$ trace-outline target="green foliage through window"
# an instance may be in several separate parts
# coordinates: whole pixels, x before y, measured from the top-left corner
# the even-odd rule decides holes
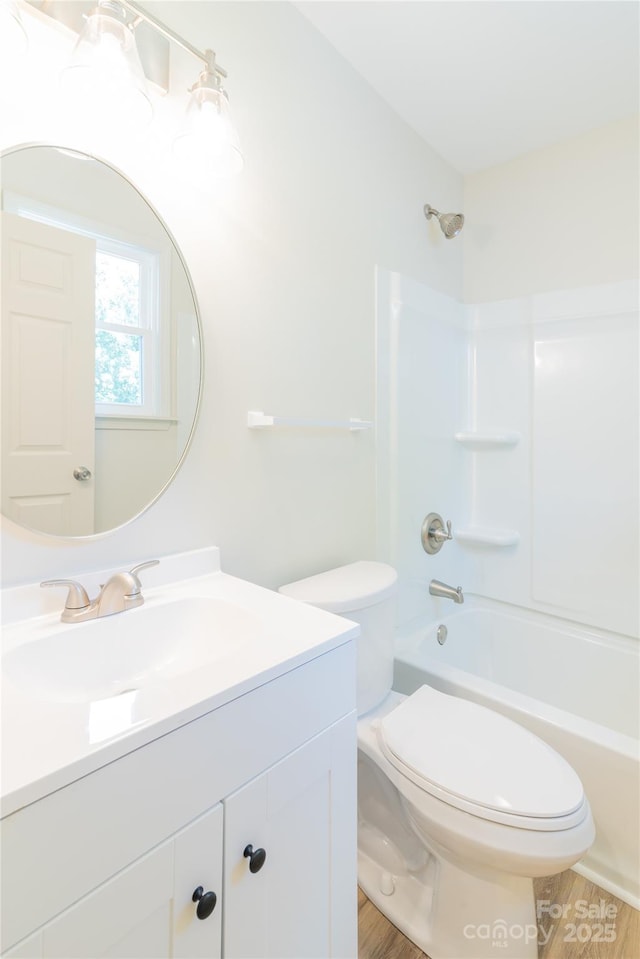
[[[105,330],[96,330],[95,400],[99,403],[110,403],[142,405],[142,366],[141,337],[132,334],[116,333]]]
[[[141,290],[140,263],[132,259],[98,250],[96,254],[96,341],[95,396],[96,403],[108,404],[143,405],[142,355],[143,341],[141,334],[125,332],[121,328],[141,329],[140,294]]]

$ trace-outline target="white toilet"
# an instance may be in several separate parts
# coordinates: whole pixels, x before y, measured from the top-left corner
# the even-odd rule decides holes
[[[362,626],[358,646],[358,882],[368,897],[406,935],[433,959],[536,959],[538,934],[532,878],[559,873],[579,860],[591,846],[596,832],[580,778],[562,757],[526,729],[491,710],[424,685],[408,698],[392,691],[396,571],[377,562],[357,562],[281,587],[283,594],[349,618]]]

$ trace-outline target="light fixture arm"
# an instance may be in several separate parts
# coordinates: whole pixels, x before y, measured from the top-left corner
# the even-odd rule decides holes
[[[242,169],[243,159],[238,136],[231,118],[228,95],[222,84],[228,73],[217,64],[215,52],[210,49],[200,50],[172,30],[135,0],[77,0],[71,3],[48,0],[22,0],[41,10],[42,6],[51,7],[43,12],[79,35],[71,59],[65,71],[71,96],[75,95],[79,111],[91,111],[100,119],[116,106],[120,113],[112,122],[133,117],[137,127],[152,118],[152,104],[145,85],[147,77],[162,91],[170,92],[170,47],[175,44],[200,62],[198,77],[192,87],[181,132],[174,138],[173,151],[178,160],[190,168],[194,178],[207,185],[211,176],[233,176]],[[107,34],[111,51],[118,59],[118,72],[105,68],[105,57],[97,57],[96,51]],[[144,61],[138,49],[137,39],[141,40]],[[93,109],[99,101],[100,110]]]
[[[192,55],[205,63],[207,72],[224,78],[228,75],[224,69],[215,63],[215,55],[213,51],[209,50],[202,52],[177,34],[158,19],[138,5],[134,0],[118,0],[119,3],[139,20],[145,21],[167,39],[173,42]]]
[[[189,90],[192,93],[198,89],[204,88],[216,91],[224,96],[228,99],[226,92],[222,86],[221,79],[224,74],[217,69],[215,62],[215,52],[208,50],[204,52],[209,55],[205,69],[201,71],[197,80]]]

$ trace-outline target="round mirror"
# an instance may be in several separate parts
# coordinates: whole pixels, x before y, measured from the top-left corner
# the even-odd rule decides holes
[[[2,514],[23,527],[58,536],[83,537],[111,530],[131,520],[157,499],[174,477],[186,453],[198,411],[202,377],[201,331],[195,297],[184,261],[165,225],[143,196],[120,172],[96,158],[73,150],[35,145],[13,148],[2,156],[2,305],[1,454]]]

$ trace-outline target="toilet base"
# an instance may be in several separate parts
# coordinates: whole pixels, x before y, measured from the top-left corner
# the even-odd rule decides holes
[[[392,873],[384,869],[360,848],[358,854],[358,883],[365,894],[394,925],[432,959],[537,959],[538,951],[537,940],[538,934],[532,879],[492,873],[483,876],[470,874],[444,859],[433,857],[414,874],[407,871]]]

